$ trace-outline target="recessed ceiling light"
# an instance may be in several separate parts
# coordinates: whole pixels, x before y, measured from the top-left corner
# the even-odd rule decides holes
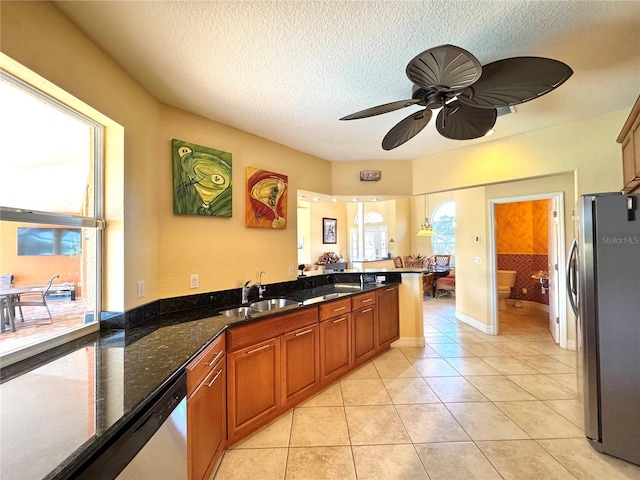
[[[338,202],[339,200],[335,198],[333,198],[332,201],[334,202]]]
[[[297,198],[302,199],[306,198],[305,197],[304,195],[301,195]]]
[[[313,200],[314,201],[316,202],[320,200],[319,199],[318,197],[314,197]]]
[[[352,200],[353,202],[357,202],[359,200],[357,198],[353,198]]]
[[[371,202],[372,201],[373,202],[377,202],[377,199],[376,198],[372,198]]]

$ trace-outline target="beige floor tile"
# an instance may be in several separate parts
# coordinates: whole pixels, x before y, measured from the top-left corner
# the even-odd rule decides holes
[[[372,362],[368,362],[360,367],[356,370],[348,374],[344,379],[376,379],[380,378],[378,373]]]
[[[485,396],[463,377],[427,377],[427,383],[438,396],[442,402],[474,402],[489,401]]]
[[[537,370],[541,373],[550,374],[573,373],[575,372],[575,367],[569,366],[550,357],[545,355],[515,355],[516,358],[524,363]]]
[[[578,366],[577,365],[577,357],[574,351],[573,354],[564,354],[560,355],[556,354],[547,355],[550,357],[565,364],[574,367]]]
[[[293,414],[293,410],[291,410],[243,440],[231,447],[233,449],[256,448],[281,447],[288,447],[290,439],[291,433]]]
[[[579,439],[564,439],[542,440],[537,442],[561,463],[580,480],[635,480],[640,479],[640,467],[624,461],[596,451],[589,445],[586,438]]]
[[[478,337],[472,332],[462,330],[455,332],[445,332],[445,334],[454,340],[458,343],[462,343],[466,344],[471,343],[485,343]]]
[[[457,442],[455,443],[443,443],[421,444],[415,445],[416,450],[426,469],[431,480],[498,480],[503,479],[473,442]]]
[[[309,407],[307,408],[298,408],[294,409],[290,444],[293,447],[306,446],[332,446],[349,445],[349,436],[344,409],[343,407]]]
[[[584,429],[584,406],[582,402],[576,398],[572,400],[545,400],[544,403],[559,413],[575,425],[581,429]]]
[[[422,404],[420,405],[397,405],[396,408],[401,419],[406,428],[413,443],[447,442],[468,441],[469,437],[444,405],[440,404]]]
[[[516,342],[503,342],[498,345],[497,348],[506,353],[513,355],[539,355],[539,352],[526,345],[522,343]]]
[[[472,342],[462,341],[461,343],[464,348],[476,356],[480,357],[499,356],[508,356],[509,354],[504,352],[492,344],[488,342]]]
[[[444,333],[458,332],[462,332],[469,331],[468,328],[474,328],[463,324],[451,323],[443,323],[438,325],[437,326],[438,330]]]
[[[553,354],[562,355],[566,355],[571,356],[575,355],[575,352],[567,350],[561,348],[556,344],[552,341],[546,341],[542,342],[538,341],[527,342],[527,346],[528,346],[544,354],[549,355],[555,355]]]
[[[476,443],[488,459],[503,477],[507,480],[576,480],[573,475],[533,440],[513,440],[511,441],[484,441]]]
[[[429,346],[425,344],[425,346],[421,348],[417,347],[404,347],[400,349],[407,359],[411,361],[421,358],[440,358],[439,354]]]
[[[288,448],[262,448],[260,449],[251,449],[227,450],[217,471],[214,478],[216,480],[243,480],[250,479],[273,480],[284,480],[287,461]]]
[[[512,336],[502,333],[498,335],[485,334],[481,332],[479,333],[475,333],[478,337],[486,342],[494,344],[498,344],[508,342],[513,342],[518,340]]]
[[[483,361],[491,366],[499,372],[505,375],[539,374],[540,373],[536,370],[513,357],[483,357]]]
[[[392,404],[391,399],[388,394],[381,379],[349,379],[340,381],[344,405],[377,405]]]
[[[358,480],[429,480],[424,468],[412,444],[394,445],[355,446],[352,448],[357,476]]]
[[[470,375],[499,375],[499,372],[494,369],[478,357],[456,357],[454,358],[446,358],[446,361],[456,369],[460,374],[465,376]]]
[[[290,449],[286,467],[286,480],[356,480],[356,477],[351,447],[307,447],[305,448],[292,448]],[[244,477],[248,479],[262,480],[262,477]]]
[[[530,394],[504,376],[466,376],[465,378],[484,395],[491,401],[507,401],[530,400],[536,399]]]
[[[425,333],[425,343],[431,346],[439,344],[453,344],[457,342],[443,333]]]
[[[337,382],[327,387],[298,406],[298,408],[305,407],[334,406],[343,406],[342,392],[340,382]]]
[[[421,358],[413,361],[413,365],[420,374],[421,376],[425,377],[448,376],[459,376],[459,374],[444,358]]]
[[[473,440],[496,440],[529,439],[529,435],[510,419],[492,403],[485,402],[483,403],[453,403],[445,405],[453,415],[458,422]]]
[[[439,399],[423,378],[400,378],[398,379],[384,379],[383,381],[389,395],[394,404],[440,403]]]
[[[456,357],[473,356],[473,354],[460,345],[456,343],[454,344],[432,344],[431,347],[439,354],[443,357]]]
[[[540,401],[518,401],[516,402],[498,402],[494,404],[524,430],[534,439],[561,438],[580,438],[584,436],[583,431],[561,415]]]
[[[409,437],[400,419],[396,410],[393,406],[346,406],[345,410],[351,443],[353,445],[394,444],[399,444],[410,443]]]
[[[440,331],[434,326],[428,323],[425,323],[423,327],[423,333],[439,333]]]
[[[397,348],[393,347],[388,350],[377,357],[376,356],[376,360],[388,360],[393,359],[402,360],[406,359],[400,348]]]
[[[373,363],[378,372],[379,376],[384,379],[403,378],[420,377],[419,373],[413,366],[409,360],[408,361],[400,351],[401,358],[395,358],[383,357],[373,360]]]
[[[538,375],[507,375],[509,379],[533,395],[539,400],[576,399],[576,393],[572,390],[557,382],[545,375],[540,374]]]
[[[577,389],[577,378],[576,373],[569,373],[565,374],[547,374],[548,377],[565,386],[570,389],[577,394],[578,390]]]

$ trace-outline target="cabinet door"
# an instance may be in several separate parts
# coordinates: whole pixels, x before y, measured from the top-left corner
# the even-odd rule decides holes
[[[245,433],[272,415],[276,414],[280,404],[280,343],[278,337],[264,342],[227,354],[228,378],[228,428],[230,440]]]
[[[189,455],[189,480],[199,480],[209,477],[214,469],[224,450],[226,439],[226,378],[225,363],[223,359],[212,370],[187,401],[187,440]]]
[[[370,307],[355,311],[351,313],[352,320],[352,330],[353,352],[354,364],[358,364],[363,362],[375,354],[376,348],[375,329],[376,331],[375,320],[375,311],[374,307]]]
[[[377,349],[382,348],[387,346],[391,343],[399,338],[399,314],[398,287],[387,287],[376,291],[377,298],[376,302],[378,319],[378,340]]]
[[[320,375],[319,366],[319,329],[318,324],[293,331],[280,337],[281,347],[282,383],[283,406],[294,404],[302,398],[312,393],[319,384]]]
[[[351,366],[352,349],[351,340],[351,321],[350,314],[347,314],[325,321],[320,324],[320,345],[321,381],[324,385],[330,383],[341,376],[349,370]]]

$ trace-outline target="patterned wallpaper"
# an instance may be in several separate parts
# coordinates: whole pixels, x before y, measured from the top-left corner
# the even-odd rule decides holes
[[[548,293],[542,294],[539,281],[531,278],[532,274],[541,270],[546,271],[548,267],[548,245],[547,212],[549,200],[531,201],[495,205],[497,264],[499,269],[517,271],[516,284],[512,291],[510,298],[520,300],[525,300],[548,305]],[[523,293],[523,288],[527,288],[527,294]]]
[[[513,299],[530,301],[548,305],[549,303],[548,292],[542,295],[540,281],[532,278],[531,275],[541,270],[547,271],[548,267],[548,258],[547,254],[541,255],[517,254],[497,254],[497,266],[499,270],[514,270],[518,272],[516,276],[516,282],[509,298]],[[523,288],[528,289],[526,294],[522,292]]]

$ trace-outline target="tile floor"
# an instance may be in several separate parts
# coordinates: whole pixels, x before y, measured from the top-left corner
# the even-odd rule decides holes
[[[501,335],[486,335],[454,318],[455,299],[441,297],[424,301],[425,336],[427,345],[423,348],[394,348],[345,377],[227,451],[215,476],[215,480],[242,479],[278,480],[397,479],[488,479],[640,479],[640,468],[609,456],[598,454],[588,445],[581,429],[581,407],[576,396],[574,352],[561,349],[554,344],[548,331],[545,311],[512,308],[500,317]]]

